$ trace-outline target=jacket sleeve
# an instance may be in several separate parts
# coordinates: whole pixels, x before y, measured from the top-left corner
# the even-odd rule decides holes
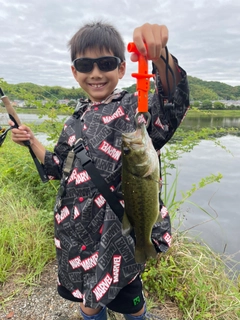
[[[156,68],[153,68],[153,73],[155,73],[155,93],[149,96],[149,110],[151,114],[151,122],[148,130],[153,142],[154,147],[159,150],[169,141],[184,118],[189,107],[189,90],[186,72],[178,65],[177,58],[173,57],[175,63],[178,71],[181,75],[182,79],[175,88],[174,92],[172,94],[170,104],[168,100],[168,97],[164,96],[160,77]]]
[[[148,130],[154,146],[156,150],[160,150],[172,137],[180,124],[184,118],[189,107],[189,90],[186,72],[180,67],[179,67],[177,59],[173,57],[178,71],[181,75],[182,78],[176,87],[170,100],[164,94],[160,78],[157,69],[153,70],[153,74],[155,71],[155,93],[150,98],[149,102],[151,117],[151,122]],[[154,225],[152,231],[152,241],[157,252],[166,252],[170,246],[172,241],[171,226],[171,220],[167,209],[160,198],[160,213],[162,217],[162,221]]]
[[[62,174],[63,166],[69,151],[70,151],[72,147],[71,147],[75,141],[76,137],[73,128],[74,121],[73,117],[70,117],[66,122],[60,136],[58,141],[54,148],[54,149],[53,153],[48,150],[47,150],[45,155],[44,168],[45,172],[49,177],[49,178],[53,180],[54,179],[59,180],[62,178]]]
[[[155,224],[154,225],[152,229],[152,233],[151,238],[155,248],[158,253],[161,252],[166,252],[171,245],[172,238],[171,227],[171,220],[166,207],[165,207],[160,198],[160,209],[163,220],[162,221]]]

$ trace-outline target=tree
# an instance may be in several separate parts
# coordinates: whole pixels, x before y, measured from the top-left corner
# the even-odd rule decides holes
[[[216,101],[213,103],[214,109],[218,110],[222,110],[226,109],[225,105],[222,103],[218,101]]]
[[[193,103],[193,107],[198,108],[200,108],[200,102],[198,101],[194,101]]]
[[[212,101],[208,100],[205,100],[202,102],[201,109],[207,110],[212,109]]]

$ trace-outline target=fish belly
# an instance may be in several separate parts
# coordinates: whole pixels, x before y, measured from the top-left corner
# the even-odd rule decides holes
[[[147,259],[151,257],[155,257],[157,253],[151,240],[152,227],[155,224],[159,217],[159,186],[156,179],[156,175],[151,176],[144,178],[128,174],[124,176],[123,172],[123,184],[124,196],[125,214],[127,217],[131,226],[134,230],[136,238],[135,259],[137,263],[145,263]],[[128,227],[123,224],[123,230]]]

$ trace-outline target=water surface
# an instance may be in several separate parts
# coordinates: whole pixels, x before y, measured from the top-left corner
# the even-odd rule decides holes
[[[185,216],[182,227],[184,230],[194,227],[190,232],[197,235],[205,241],[211,248],[220,253],[225,253],[233,255],[236,260],[240,262],[240,234],[239,230],[240,224],[240,138],[235,136],[228,135],[219,139],[221,142],[231,153],[230,153],[215,145],[213,141],[208,141],[204,140],[189,153],[186,153],[179,159],[175,163],[179,172],[178,185],[178,194],[177,199],[181,199],[181,191],[185,192],[191,189],[192,185],[208,175],[221,173],[223,177],[220,182],[211,184],[199,190],[188,199],[205,210],[215,219],[202,224],[205,221],[210,219],[207,214],[192,204],[186,203],[181,207],[181,217]],[[176,171],[172,170],[172,176],[168,178],[168,184],[171,185],[176,175]]]

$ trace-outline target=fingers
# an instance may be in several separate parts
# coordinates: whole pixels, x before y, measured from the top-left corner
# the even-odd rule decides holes
[[[14,127],[15,125],[13,121],[11,120],[8,121],[8,122],[11,127]]]
[[[11,130],[12,134],[12,140],[17,143],[21,143],[20,144],[24,141],[29,140],[32,136],[32,134],[31,129],[24,125],[22,125],[17,128],[14,128]],[[10,126],[14,127],[14,122],[10,120],[9,123]]]
[[[133,35],[133,40],[138,49],[139,52],[150,60],[158,60],[161,55],[162,49],[166,46],[168,39],[168,30],[166,26],[165,25],[151,24],[147,23],[142,26],[135,29]],[[136,61],[132,58],[131,56],[131,61]]]
[[[12,129],[12,140],[15,142],[19,143],[25,141],[30,140],[30,135],[27,131],[16,129]]]
[[[138,60],[138,55],[136,53],[132,53],[130,57],[131,61],[133,62],[137,62]]]

